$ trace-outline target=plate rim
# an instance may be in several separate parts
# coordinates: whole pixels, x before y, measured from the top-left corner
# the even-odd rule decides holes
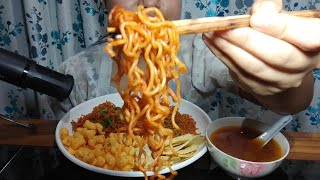
[[[63,120],[73,112],[82,107],[86,105],[99,100],[103,102],[109,97],[109,98],[113,96],[118,96],[121,100],[123,104],[123,102],[119,94],[120,93],[113,93],[94,98],[87,101],[83,102],[69,110],[59,121],[56,127],[55,134],[55,140],[58,147],[60,151],[65,157],[75,164],[83,168],[94,172],[103,174],[108,175],[122,177],[144,177],[144,174],[140,171],[121,171],[106,169],[89,164],[82,161],[77,158],[69,153],[62,143],[60,137],[60,130],[64,124],[70,123],[71,119],[67,121]],[[193,163],[202,157],[207,151],[206,141],[204,142],[201,148],[196,155],[182,162],[177,163],[172,165],[171,168],[174,170],[178,170],[183,168]],[[201,112],[205,117],[206,122],[208,125],[211,121],[211,119],[207,113],[202,109],[196,105],[185,99],[181,99],[181,104],[185,103]],[[171,172],[168,167],[161,170],[158,174],[166,174]],[[152,171],[147,172],[147,176],[150,176],[154,174]],[[205,129],[203,129],[201,133],[205,137]],[[98,105],[97,103],[93,108]]]

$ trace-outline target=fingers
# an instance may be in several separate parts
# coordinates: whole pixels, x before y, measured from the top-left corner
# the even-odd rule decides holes
[[[259,31],[272,36],[276,38],[281,39],[290,43],[298,47],[303,50],[308,51],[320,51],[320,33],[318,33],[320,30],[320,19],[316,18],[306,18],[289,15],[285,13],[278,13],[282,11],[282,0],[256,0],[252,8],[252,16],[250,20],[250,26],[255,29]]]
[[[275,68],[260,60],[254,56],[240,48],[232,44],[223,38],[217,36],[213,36],[207,37],[208,35],[204,35],[204,40],[212,52],[226,65],[229,69],[237,74],[239,79],[243,82],[250,84],[260,84],[264,86],[269,86],[269,93],[274,93],[290,87],[295,87],[300,85],[303,73],[292,73],[285,71],[284,72],[277,68]],[[271,86],[277,87],[276,89],[272,89]],[[258,88],[258,85],[253,85]]]
[[[285,69],[288,71],[301,71],[309,68],[310,70],[314,68],[314,64],[310,61],[309,55],[304,54],[300,49],[289,43],[285,41],[278,39],[255,30],[251,28],[239,28],[237,29],[231,30],[223,32],[217,32],[214,36],[220,36],[232,44],[241,48],[254,56],[258,59],[262,60],[264,63],[277,68]]]
[[[320,68],[320,33],[318,33],[320,30],[320,18],[306,18],[289,15],[285,13],[281,13],[283,4],[282,5],[282,0],[256,0],[252,7],[252,16],[250,20],[250,26],[255,29],[261,32],[285,41],[306,52],[306,56],[309,56],[312,62],[306,62],[313,65],[315,70]]]
[[[251,93],[262,95],[264,96],[276,94],[280,92],[284,91],[284,89],[279,88],[272,86],[273,85],[267,82],[258,80],[247,74],[246,75],[242,74],[239,74],[239,72],[234,72],[230,70],[229,73],[231,77],[237,84],[240,88],[246,92]]]
[[[290,15],[284,13],[262,12],[258,12],[251,15],[250,26],[255,29],[259,31],[277,38],[288,42],[298,47],[303,50],[308,51],[320,51],[320,19],[312,18],[308,18],[298,17]]]

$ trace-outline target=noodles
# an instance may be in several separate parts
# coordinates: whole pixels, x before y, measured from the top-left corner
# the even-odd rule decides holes
[[[143,162],[139,161],[139,169],[146,175],[146,171],[154,171],[155,175],[161,178],[165,178],[158,174],[160,167],[165,163],[160,157],[165,146],[164,143],[167,139],[172,140],[173,134],[173,130],[164,126],[166,120],[170,114],[172,127],[179,129],[175,121],[175,117],[181,101],[179,75],[186,72],[187,68],[177,57],[179,49],[179,35],[173,23],[166,21],[159,10],[154,7],[146,8],[139,6],[136,13],[124,9],[120,7],[113,8],[108,17],[109,25],[108,32],[121,33],[122,38],[110,39],[105,48],[106,52],[110,55],[117,65],[118,71],[113,78],[116,87],[124,102],[122,109],[123,117],[127,123],[126,129],[129,136],[130,136],[138,142],[140,148],[140,152],[137,158],[141,159],[145,153],[143,148],[146,144],[151,149],[154,162],[145,168]],[[175,91],[169,87],[169,82],[174,79],[176,83],[176,89]],[[174,102],[172,112],[170,111],[171,102]],[[174,151],[170,142],[170,144],[174,156],[178,154]],[[136,127],[141,121],[142,127]],[[170,171],[174,174],[176,172]]]

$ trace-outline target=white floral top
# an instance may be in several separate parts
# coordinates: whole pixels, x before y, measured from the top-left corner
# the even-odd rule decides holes
[[[225,65],[211,53],[204,43],[200,35],[185,35],[180,38],[181,44],[179,58],[187,65],[188,69],[187,73],[180,76],[181,86],[181,93],[182,97],[196,104],[202,108],[211,111],[207,108],[211,104],[216,92],[218,88],[224,88],[234,93],[235,88]],[[71,108],[83,102],[96,97],[115,92],[116,90],[111,82],[111,78],[116,70],[115,67],[116,67],[111,59],[103,49],[106,44],[107,43],[104,42],[96,44],[77,54],[71,57],[62,63],[58,70],[63,73],[72,75],[75,79],[75,84],[70,96],[69,99],[65,100],[62,104],[64,111],[68,111]],[[169,84],[175,89],[175,82],[173,81]],[[56,114],[60,114],[63,115],[63,113],[57,111]]]

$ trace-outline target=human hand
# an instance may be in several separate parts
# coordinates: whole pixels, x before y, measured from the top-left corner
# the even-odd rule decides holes
[[[212,52],[229,68],[230,74],[238,85],[244,90],[259,95],[273,95],[301,85],[305,77],[315,69],[320,69],[320,19],[312,18],[306,18],[291,16],[282,11],[282,0],[256,0],[252,8],[252,16],[250,22],[250,28],[240,28],[227,31],[204,34],[203,39]]]

